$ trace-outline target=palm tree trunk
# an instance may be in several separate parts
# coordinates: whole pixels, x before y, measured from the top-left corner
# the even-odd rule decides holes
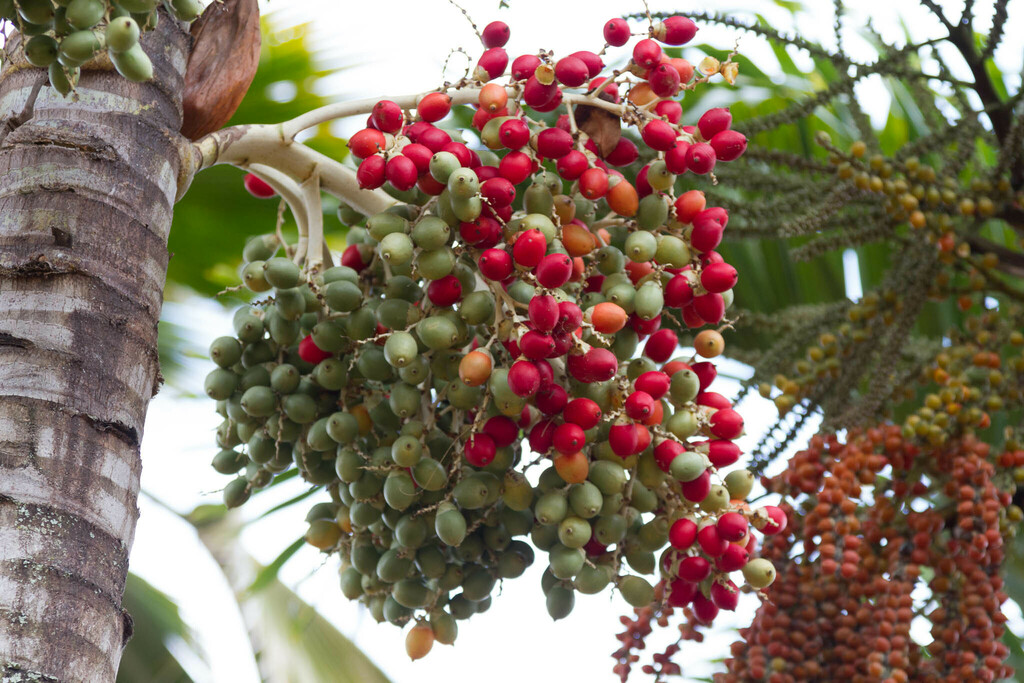
[[[77,97],[64,99],[48,86],[39,89],[33,105],[25,107],[45,73],[22,62],[14,49],[0,74],[0,115],[6,123],[0,145],[0,677],[4,680],[114,681],[123,646],[131,635],[131,619],[121,604],[138,512],[141,437],[148,403],[160,386],[156,331],[169,256],[166,246],[174,202],[191,179],[190,165],[182,163],[181,98],[189,35],[164,13],[157,30],[143,39],[157,74],[151,83],[133,85],[102,64],[82,74]]]

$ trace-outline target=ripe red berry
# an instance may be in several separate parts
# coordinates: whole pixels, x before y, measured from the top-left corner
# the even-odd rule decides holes
[[[687,277],[681,274],[673,277],[665,287],[664,294],[664,301],[666,306],[677,308],[681,308],[691,302],[693,297],[693,292],[689,281]]]
[[[546,128],[537,135],[537,151],[539,155],[546,158],[557,159],[562,157],[569,153],[573,148],[573,139],[570,133],[558,128]]]
[[[642,139],[648,147],[657,151],[666,151],[672,149],[676,144],[677,132],[669,123],[655,119],[648,122],[644,127],[641,134]]]
[[[300,342],[298,348],[298,354],[302,360],[315,365],[332,356],[330,352],[325,351],[316,346],[311,334],[303,338]]]
[[[564,85],[570,87],[578,87],[586,83],[589,76],[589,70],[586,64],[579,57],[568,56],[557,61],[555,65],[555,76],[558,81]]]
[[[603,36],[606,42],[611,45],[617,47],[625,45],[629,40],[631,36],[631,32],[628,24],[624,19],[618,18],[614,18],[607,21],[603,28]]]
[[[588,169],[589,164],[586,155],[578,150],[573,149],[556,161],[556,169],[560,176],[567,180],[575,180],[581,177]]]
[[[740,447],[730,440],[718,439],[714,439],[708,442],[709,450],[708,457],[713,466],[720,469],[734,464],[738,461],[741,454]]]
[[[608,439],[610,445],[614,453],[623,458],[628,457],[636,452],[637,444],[637,433],[632,423],[627,422],[613,425],[609,430]]]
[[[648,75],[647,79],[652,91],[659,97],[672,97],[676,95],[680,88],[680,78],[679,73],[671,64],[663,63],[654,67]]]
[[[532,396],[540,387],[541,378],[540,373],[535,365],[528,360],[519,360],[514,363],[509,370],[508,375],[508,386],[517,396],[526,397]]]
[[[711,599],[705,597],[699,590],[694,596],[692,602],[692,609],[697,620],[701,623],[707,625],[713,622],[719,611],[719,609]]]
[[[723,395],[716,392],[708,391],[701,391],[695,400],[697,405],[714,408],[716,410],[733,407],[731,401]]]
[[[402,110],[395,102],[388,100],[383,100],[376,103],[373,108],[371,115],[372,122],[377,129],[384,132],[395,134],[401,131],[404,121]]]
[[[525,80],[532,76],[541,62],[540,58],[535,55],[521,55],[512,62],[511,72],[514,80]]]
[[[650,39],[644,39],[637,42],[632,53],[633,61],[643,69],[652,69],[660,63],[663,53],[661,47],[654,41]]]
[[[491,248],[483,252],[478,260],[478,267],[481,273],[484,277],[494,281],[500,281],[504,280],[510,276],[514,269],[512,256],[504,250]]]
[[[695,297],[692,304],[695,311],[706,323],[712,324],[716,324],[720,322],[724,316],[725,308],[724,300],[721,294],[709,293]]]
[[[612,166],[621,167],[630,165],[639,158],[639,151],[636,145],[632,141],[625,137],[620,137],[616,147],[605,157],[605,161]]]
[[[494,177],[482,182],[480,190],[481,194],[493,208],[503,208],[511,205],[515,197],[516,193],[514,185],[508,180],[502,177]],[[480,167],[483,168],[493,168],[491,167]]]
[[[347,145],[352,154],[357,158],[364,159],[369,157],[384,149],[387,140],[381,131],[374,129],[366,128],[355,133],[349,139]]]
[[[422,129],[418,136],[417,141],[427,147],[434,154],[443,150],[451,141],[450,135],[442,129],[430,125]]]
[[[643,391],[637,390],[630,394],[625,402],[624,407],[625,413],[631,418],[638,421],[644,421],[652,414],[655,408],[655,401],[650,395]]]
[[[788,523],[787,518],[783,510],[776,506],[766,505],[763,509],[768,515],[769,521],[759,529],[766,535],[773,535],[779,533],[785,529]]]
[[[478,467],[484,467],[492,462],[496,454],[496,446],[493,439],[489,435],[481,433],[471,434],[465,443],[464,448],[464,454],[467,461],[471,465]]]
[[[722,293],[734,287],[738,278],[736,269],[732,266],[726,263],[713,263],[703,269],[701,273],[700,280],[702,285],[707,291],[715,293]]]
[[[532,268],[539,264],[544,255],[547,247],[546,237],[538,230],[529,230],[519,234],[513,247],[513,256],[516,264],[529,268]]]
[[[524,86],[523,91],[523,101],[529,106],[535,109],[541,108],[553,101],[556,96],[560,91],[556,83],[553,82],[547,85],[542,84],[536,77],[531,75]]]
[[[417,105],[417,111],[419,116],[423,121],[432,122],[438,121],[444,118],[450,112],[451,106],[451,97],[445,93],[430,93],[421,98]]]
[[[497,78],[503,74],[508,64],[508,56],[506,51],[500,47],[488,48],[481,56],[474,72],[474,79],[485,82]]]
[[[499,163],[499,171],[502,177],[510,181],[513,185],[517,185],[525,180],[532,173],[533,161],[525,152],[514,151],[505,155]]]
[[[572,261],[566,254],[555,253],[543,257],[535,268],[534,272],[540,285],[545,288],[552,289],[560,287],[569,281],[572,271]]]
[[[655,370],[643,373],[635,380],[634,385],[637,389],[645,392],[650,395],[652,399],[657,400],[666,394],[670,388],[671,378],[664,372]]]
[[[582,355],[569,355],[567,362],[567,368],[570,374],[581,382],[588,383],[605,381],[612,378],[618,369],[618,362],[611,350],[599,348],[593,348]]]
[[[716,525],[714,524],[706,524],[699,529],[697,536],[697,540],[703,552],[709,557],[716,558],[724,554],[729,545],[728,541],[722,538]]]
[[[737,608],[740,593],[738,587],[730,580],[726,580],[725,584],[717,581],[713,582],[710,589],[711,598],[715,605],[722,610],[733,611]]]
[[[518,426],[509,418],[503,415],[499,415],[489,418],[484,424],[483,431],[492,438],[497,447],[504,447],[512,444],[518,436],[519,432]]]
[[[664,159],[667,170],[671,173],[678,175],[685,173],[688,169],[687,162],[690,143],[683,141],[678,141],[675,146],[667,151]]]
[[[703,175],[712,171],[717,160],[714,149],[710,144],[704,143],[696,143],[691,145],[687,151],[686,162],[688,169],[699,175]]]
[[[391,157],[386,163],[386,177],[392,186],[401,191],[409,190],[415,185],[418,179],[418,171],[413,160],[403,155],[399,154]]]
[[[644,349],[644,354],[656,362],[666,362],[672,355],[678,346],[678,336],[672,330],[666,329],[662,329],[652,334],[646,343]]]
[[[599,55],[590,51],[577,51],[568,56],[581,60],[587,67],[588,71],[588,78],[595,78],[604,68],[604,64]]]
[[[419,174],[427,173],[429,170],[429,163],[433,153],[424,145],[417,143],[411,143],[402,148],[402,154],[412,160]]]
[[[531,323],[535,329],[545,333],[553,331],[557,323],[559,315],[558,302],[552,295],[536,295],[531,300],[528,306],[528,315]]]
[[[267,183],[257,176],[251,173],[246,173],[243,183],[246,190],[255,197],[263,199],[272,197],[276,195],[276,191]]]
[[[681,490],[685,498],[689,501],[696,503],[703,501],[707,496],[710,491],[711,483],[709,470],[705,470],[702,474],[692,481],[681,483]]]
[[[681,550],[686,550],[694,543],[697,533],[697,526],[695,522],[686,518],[680,518],[673,523],[669,530],[669,541],[673,548]]]
[[[655,24],[653,28],[652,35],[658,40],[669,45],[684,45],[693,39],[698,29],[697,25],[688,17],[674,16],[665,19]]]
[[[737,542],[741,540],[746,536],[748,529],[748,523],[745,517],[738,513],[734,512],[727,512],[720,517],[717,523],[718,534],[727,541],[732,542]]]
[[[684,224],[691,223],[697,215],[705,209],[706,205],[706,199],[704,193],[698,190],[691,190],[684,193],[677,198],[673,206],[677,220]]]
[[[566,454],[571,454],[579,451],[586,445],[586,439],[583,428],[575,424],[568,422],[558,426],[555,430],[552,443],[555,449],[561,453]]]
[[[678,571],[678,576],[683,579],[693,582],[698,583],[710,576],[712,567],[710,562],[705,558],[701,556],[689,556],[684,558],[680,563]]]
[[[738,158],[745,152],[747,145],[747,139],[742,133],[732,130],[726,130],[716,134],[711,138],[709,143],[715,152],[717,160],[726,162],[734,160]]]
[[[658,444],[654,449],[654,456],[656,463],[661,470],[667,473],[669,471],[672,461],[681,453],[685,450],[684,446],[676,441],[667,439]]]
[[[710,430],[713,435],[719,438],[732,440],[737,438],[742,434],[743,428],[743,420],[741,415],[733,409],[723,409],[715,412],[710,419]]]
[[[357,170],[356,177],[358,185],[362,189],[375,189],[381,187],[384,183],[386,179],[386,163],[382,155],[374,155],[362,160]]]
[[[706,111],[699,119],[697,126],[701,136],[705,141],[709,140],[715,135],[727,129],[731,126],[732,119],[731,114],[728,108],[713,108]]]
[[[576,398],[569,402],[566,406],[563,412],[563,417],[566,422],[575,424],[585,431],[594,427],[599,423],[602,415],[602,411],[596,402],[586,398]]]
[[[427,295],[429,299],[434,306],[443,307],[451,306],[457,302],[462,298],[462,286],[457,277],[453,275],[448,275],[439,279],[431,281],[427,288]]]
[[[568,395],[566,390],[558,384],[551,383],[545,384],[543,382],[541,387],[535,395],[534,400],[535,404],[540,411],[546,415],[555,415],[561,413],[568,401]]]
[[[502,123],[499,128],[499,138],[503,146],[512,150],[518,150],[528,144],[530,135],[529,129],[526,123],[522,119],[516,118],[512,118]]]
[[[548,357],[555,348],[554,342],[551,336],[535,330],[530,330],[525,333],[519,341],[521,353],[527,358],[531,360],[540,360]]]
[[[729,543],[724,553],[716,560],[716,566],[720,571],[727,572],[731,572],[740,570],[746,565],[749,558],[749,552],[743,547],[733,543]]]
[[[607,194],[609,187],[609,177],[607,172],[600,168],[593,167],[586,170],[579,179],[579,190],[583,196],[589,199],[594,200],[600,199]]]
[[[481,41],[485,48],[503,47],[507,42],[510,36],[510,29],[506,23],[501,21],[494,21],[486,25],[481,33]]]
[[[682,116],[682,108],[681,103],[675,100],[664,100],[657,103],[654,108],[654,113],[658,116],[665,118],[670,124],[678,124]]]
[[[528,439],[531,450],[537,453],[545,453],[551,448],[552,444],[553,435],[557,425],[551,420],[542,420],[535,425],[531,430]]]

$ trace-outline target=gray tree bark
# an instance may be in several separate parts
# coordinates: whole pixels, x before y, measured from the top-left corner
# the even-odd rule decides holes
[[[0,119],[8,123],[0,148],[0,680],[114,681],[122,648],[131,634],[131,619],[120,606],[136,522],[140,471],[140,444],[148,402],[158,389],[157,325],[169,256],[166,246],[174,202],[191,179],[191,164],[182,162],[185,141],[180,135],[183,76],[188,56],[188,34],[164,13],[157,30],[143,39],[157,74],[151,83],[131,84],[101,63],[83,73],[77,96],[66,100],[44,85],[29,112],[25,106],[44,73],[12,57],[0,73]]]

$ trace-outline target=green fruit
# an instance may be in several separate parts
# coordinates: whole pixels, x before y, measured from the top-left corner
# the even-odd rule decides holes
[[[447,481],[447,472],[442,464],[432,458],[422,457],[413,468],[413,480],[426,491],[439,491],[444,487]]]
[[[598,514],[603,504],[603,498],[601,490],[589,480],[572,486],[569,493],[569,504],[574,514],[583,519],[590,519]]]
[[[112,62],[119,73],[129,81],[138,82],[143,82],[153,79],[153,66],[149,58],[142,49],[139,43],[131,48],[123,52],[113,52],[109,53]],[[284,284],[279,286],[289,287],[295,285]]]
[[[698,395],[700,388],[700,382],[695,372],[688,368],[684,368],[676,372],[672,375],[669,394],[673,403],[677,406],[681,406],[686,403],[691,401]]]
[[[665,162],[661,160],[656,160],[650,164],[648,171],[648,182],[652,188],[660,192],[668,191],[674,183],[676,176],[670,173],[667,169]]]
[[[493,322],[495,313],[495,302],[494,295],[489,291],[474,291],[465,297],[459,307],[459,313],[461,317],[467,324],[474,325],[490,322]]]
[[[61,96],[66,97],[73,90],[79,79],[80,71],[77,66],[66,68],[58,62],[54,62],[48,68],[49,81],[51,85]]]
[[[242,273],[242,279],[245,285],[252,291],[258,293],[267,291],[273,287],[266,281],[263,267],[265,262],[263,261],[253,261],[244,267]]]
[[[458,329],[452,321],[442,316],[434,315],[421,321],[416,329],[417,335],[427,347],[435,351],[449,349],[456,341],[458,337]]]
[[[663,517],[657,517],[642,526],[637,533],[637,539],[642,549],[653,552],[665,546],[668,540],[668,521]]]
[[[585,563],[586,553],[579,547],[571,548],[556,542],[549,551],[549,567],[552,574],[559,579],[571,579],[581,570]]]
[[[282,289],[289,289],[297,286],[301,280],[301,269],[290,259],[283,257],[274,257],[267,260],[263,263],[264,279],[275,288]]]
[[[241,405],[244,411],[249,415],[253,417],[268,417],[273,414],[276,409],[276,399],[272,390],[267,386],[253,386],[245,391],[241,398]]]
[[[768,587],[774,582],[776,575],[776,570],[769,560],[762,558],[755,558],[748,561],[746,565],[741,570],[743,574],[745,581],[754,588],[759,590]]]
[[[49,35],[37,35],[29,39],[25,44],[24,51],[26,59],[33,65],[39,67],[48,67],[56,61],[59,49],[57,41]]]
[[[568,506],[565,494],[557,490],[553,490],[542,495],[537,501],[535,508],[535,515],[538,522],[543,525],[552,525],[559,524],[566,516],[568,512]]]
[[[653,258],[657,249],[657,240],[653,233],[643,231],[638,231],[630,234],[625,242],[624,249],[625,255],[634,262],[638,263],[647,262]]]
[[[239,378],[236,374],[228,370],[221,368],[217,368],[208,374],[205,380],[204,387],[205,393],[211,398],[215,400],[224,400],[230,397],[237,387]]]
[[[181,21],[190,22],[196,19],[203,10],[203,5],[197,0],[170,0],[170,9],[175,18]]]
[[[655,259],[661,264],[670,267],[680,268],[686,265],[690,262],[691,255],[688,247],[684,241],[673,235],[659,235],[657,249]]]
[[[407,515],[400,518],[395,528],[395,540],[404,547],[409,548],[417,548],[421,546],[427,538],[428,532],[428,528],[426,522],[423,517],[418,517]]]
[[[248,460],[246,455],[233,450],[226,449],[218,452],[214,457],[212,463],[213,468],[220,474],[235,474],[245,466]]]
[[[472,169],[459,167],[449,173],[446,183],[447,189],[453,199],[470,199],[479,193],[480,185],[477,175]]]
[[[497,579],[486,569],[479,567],[469,572],[463,581],[462,586],[463,590],[462,595],[467,599],[476,602],[486,599],[490,594],[494,587]]]
[[[637,292],[635,288],[630,284],[620,284],[609,289],[605,295],[607,301],[614,303],[622,308],[626,313],[631,314],[634,312],[634,304]]]
[[[623,492],[627,478],[625,469],[616,463],[607,461],[596,461],[591,463],[588,478],[605,496]]]
[[[306,444],[314,451],[320,453],[328,451],[334,451],[338,444],[328,435],[326,427],[329,418],[320,418],[311,425],[306,435]]]
[[[228,508],[232,508],[239,507],[247,501],[251,492],[251,487],[249,481],[244,477],[238,477],[227,484],[223,492],[225,504]]]
[[[426,250],[436,250],[446,245],[451,234],[451,229],[445,221],[435,216],[424,216],[414,226],[411,233],[412,239],[416,246]]]
[[[391,385],[391,392],[387,404],[395,415],[400,418],[407,418],[416,415],[420,410],[422,399],[422,394],[419,389],[403,382],[398,382]]]
[[[421,314],[420,310],[412,306],[409,302],[402,299],[387,299],[379,304],[377,311],[377,316],[381,324],[390,329],[397,330],[402,330],[408,326],[411,322],[415,322],[420,318]]]
[[[695,414],[689,410],[685,409],[679,409],[669,419],[666,426],[669,431],[680,440],[685,440],[697,433],[699,426]]]
[[[422,446],[418,440],[410,436],[401,436],[391,445],[391,457],[395,464],[403,468],[411,468],[420,460],[422,451]]]
[[[270,377],[270,384],[272,389],[277,392],[286,394],[294,392],[298,388],[301,376],[297,369],[293,366],[289,364],[281,364],[272,371]]]
[[[106,3],[102,0],[71,0],[67,5],[66,16],[66,20],[73,28],[82,30],[91,28],[100,22],[104,17],[106,9]]]
[[[294,393],[289,395],[284,396],[281,401],[282,409],[289,419],[298,424],[305,424],[313,422],[316,418],[317,412],[317,406],[315,400],[311,397],[307,395],[299,393]],[[243,394],[243,407],[245,398]]]
[[[594,536],[602,545],[610,545],[618,543],[624,539],[626,535],[628,526],[627,520],[624,516],[617,514],[610,514],[612,515],[603,516],[598,519],[594,528]]]
[[[411,333],[400,331],[395,331],[390,334],[384,345],[384,355],[387,362],[392,366],[396,368],[402,368],[411,364],[418,354],[418,346],[416,340]]]
[[[664,302],[663,290],[659,282],[649,281],[640,286],[637,290],[634,302],[634,306],[637,316],[644,320],[652,320],[662,313]]]
[[[429,163],[429,172],[433,179],[442,184],[447,184],[450,177],[455,171],[461,168],[461,164],[458,158],[450,152],[443,151],[434,154]]]
[[[353,339],[361,341],[370,338],[376,334],[376,317],[372,309],[365,306],[349,314],[344,329],[338,326],[340,336],[346,334]],[[339,343],[344,344],[343,340]]]
[[[573,516],[568,516],[559,525],[558,534],[560,542],[565,546],[571,548],[581,548],[590,540],[592,531],[590,525],[586,520]]]
[[[546,608],[552,619],[556,621],[567,617],[573,610],[575,598],[574,591],[559,585],[555,585],[546,595]]]
[[[533,500],[533,489],[527,480],[520,473],[513,471],[508,471],[504,477],[502,497],[506,506],[511,509],[517,511],[528,511]]]
[[[724,510],[728,507],[730,499],[728,489],[724,486],[715,484],[711,486],[710,490],[706,497],[700,503],[700,508],[706,512],[719,512]]]
[[[47,25],[53,20],[55,11],[51,0],[19,0],[18,5],[19,12],[23,20],[38,25]]]
[[[634,607],[643,607],[649,605],[654,599],[654,590],[650,583],[641,576],[623,576],[618,583],[618,587],[620,592],[627,603]]]
[[[745,469],[731,471],[727,474],[724,480],[730,499],[735,500],[744,500],[751,492],[754,484],[756,480],[754,474]]]
[[[337,280],[326,285],[323,291],[324,297],[329,307],[333,310],[340,312],[350,312],[355,310],[359,307],[362,300],[363,294],[358,285],[346,280]]]
[[[312,522],[307,530],[305,537],[306,542],[321,550],[327,551],[337,545],[341,538],[341,530],[333,520],[320,519]]]
[[[106,28],[105,37],[106,46],[113,52],[125,52],[139,43],[140,31],[137,22],[129,16],[122,16],[111,20]],[[265,235],[253,239],[246,246],[243,255],[246,261],[259,260],[264,260],[271,257],[273,253],[269,246],[267,238],[272,236]],[[277,245],[276,235],[274,237],[274,250]],[[259,246],[254,245],[251,250],[249,245],[257,242]]]
[[[360,597],[363,593],[361,582],[363,576],[353,567],[347,567],[340,572],[340,584],[343,595],[350,600],[354,600]]]
[[[453,196],[450,200],[451,211],[459,221],[468,222],[474,221],[479,217],[482,212],[483,206],[482,200],[478,197],[473,196],[463,200]]]
[[[625,265],[625,255],[618,248],[608,245],[599,249],[596,256],[597,262],[597,268],[600,273],[609,276],[615,273],[620,273]]]
[[[462,479],[454,488],[452,492],[455,501],[461,508],[472,510],[481,508],[485,505],[488,493],[487,485],[484,481],[474,476],[470,476]]]
[[[411,261],[413,254],[413,244],[409,236],[403,233],[391,233],[383,238],[379,246],[379,250],[382,258],[388,263],[396,266],[405,264]]]
[[[417,256],[416,265],[419,272],[422,276],[429,280],[436,280],[451,274],[455,264],[455,257],[451,249],[445,247],[434,250],[424,250]]]
[[[335,282],[342,281],[346,281],[358,285],[359,283],[359,274],[353,269],[346,266],[334,266],[324,271],[322,275],[323,281],[325,285]]]
[[[640,228],[646,231],[652,231],[664,225],[668,219],[668,204],[665,197],[657,193],[652,193],[640,199],[637,215],[637,221]]]
[[[682,482],[688,482],[693,481],[700,477],[710,465],[710,462],[704,454],[694,451],[684,451],[676,456],[671,462],[669,466],[669,474],[674,478]]]
[[[550,189],[538,183],[533,183],[527,189],[524,194],[524,207],[528,214],[550,215],[554,207],[553,195]]]
[[[358,422],[354,416],[346,412],[336,412],[328,418],[326,428],[327,432],[334,441],[341,444],[345,444],[352,443],[358,435]]]

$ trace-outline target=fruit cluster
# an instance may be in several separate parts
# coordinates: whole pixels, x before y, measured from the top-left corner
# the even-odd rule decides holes
[[[68,95],[76,85],[83,65],[105,52],[119,73],[128,80],[139,82],[150,80],[153,74],[152,64],[139,42],[141,33],[156,28],[161,5],[177,20],[190,22],[198,17],[204,6],[197,0],[0,0],[0,19],[12,23],[24,40],[22,47],[26,59],[35,67],[48,68],[51,85],[64,96]]]
[[[744,470],[722,472],[739,460],[743,419],[712,386],[717,373],[710,359],[723,352],[723,335],[711,328],[694,333],[695,357],[673,358],[685,330],[722,323],[738,273],[715,252],[729,216],[692,190],[675,196],[676,174],[710,172],[715,161],[737,158],[746,145],[724,109],[707,111],[694,127],[680,126],[681,105],[670,97],[695,84],[689,64],[665,57],[657,41],[678,44],[692,38],[696,25],[681,16],[651,27],[651,38],[638,41],[629,70],[603,77],[597,53],[576,53],[555,62],[548,53],[516,57],[507,86],[490,83],[506,70],[508,27],[497,21],[483,30],[484,52],[474,79],[422,97],[414,113],[382,100],[350,142],[362,188],[387,186],[405,201],[365,220],[343,205],[340,215],[350,226],[340,265],[303,270],[272,234],[246,244],[241,278],[250,290],[271,295],[234,315],[235,336],[216,339],[210,352],[218,367],[207,378],[206,390],[224,416],[213,466],[224,474],[242,473],[224,489],[232,508],[295,467],[304,480],[326,487],[333,500],[311,509],[306,539],[322,551],[340,553],[342,592],[365,602],[376,619],[401,624],[416,620],[406,642],[412,658],[456,637],[456,621],[488,609],[496,582],[519,576],[534,560],[534,547],[548,554],[542,586],[552,618],[569,615],[577,593],[594,594],[613,584],[631,605],[692,606],[702,624],[737,605],[739,590],[729,577],[737,571],[757,590],[771,584],[775,570],[756,553],[755,529],[774,535],[787,523],[779,508],[746,506],[755,477]],[[473,119],[486,149],[472,149],[437,125],[467,88],[476,95]],[[609,115],[615,136],[587,134],[585,121]],[[612,166],[630,166],[642,155],[652,158],[632,183]],[[606,28],[609,44],[624,44],[620,19]],[[258,197],[274,190],[252,175],[245,184]],[[643,151],[622,133],[620,120],[638,129]],[[630,105],[617,104],[619,86],[629,88]],[[545,468],[532,482],[523,475],[542,463]],[[643,574],[663,577],[659,592]],[[553,112],[550,126],[535,112]],[[591,96],[568,92],[586,85]],[[631,97],[646,88],[653,99]]]

